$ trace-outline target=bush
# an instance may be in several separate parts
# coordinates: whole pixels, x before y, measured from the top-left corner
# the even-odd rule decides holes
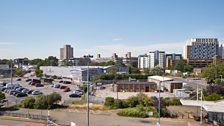
[[[134,96],[131,96],[133,97],[129,97],[127,100],[127,103],[129,107],[136,107],[139,103],[138,97]]]
[[[26,108],[28,108],[33,109],[34,107],[35,99],[32,97],[27,97],[22,101],[21,106],[21,107]]]
[[[211,94],[205,97],[205,100],[210,101],[214,101],[221,100],[221,98],[222,100],[221,95],[214,93]]]
[[[126,108],[128,109],[123,109],[118,112],[117,114],[120,116],[137,117],[143,118],[147,117],[147,115],[145,111],[142,111],[136,108]]]
[[[113,106],[114,108],[114,101],[115,101],[113,97],[106,97],[104,105],[112,108]]]
[[[61,101],[61,97],[60,94],[56,93],[53,93],[49,95],[41,95],[37,96],[34,104],[34,108],[39,109],[53,109],[58,102]]]

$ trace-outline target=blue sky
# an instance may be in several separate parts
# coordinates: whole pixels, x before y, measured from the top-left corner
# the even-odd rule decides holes
[[[36,57],[44,58],[50,55],[59,57],[59,48],[66,44],[71,44],[75,50],[75,56],[79,57],[85,54],[91,54],[95,55],[99,53],[104,57],[111,56],[114,51],[120,56],[124,56],[126,52],[131,51],[134,57],[157,49],[166,51],[168,53],[181,53],[186,40],[193,37],[217,37],[221,43],[224,43],[224,0],[0,0],[0,58],[14,58],[19,57],[38,58]]]

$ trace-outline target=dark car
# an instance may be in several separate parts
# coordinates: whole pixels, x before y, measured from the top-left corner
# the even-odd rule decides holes
[[[33,94],[31,93],[35,90],[30,90],[29,89],[28,94]]]
[[[19,93],[14,96],[19,97],[26,97],[28,95],[24,93]]]
[[[69,81],[63,81],[63,84],[71,84],[71,82]]]
[[[81,95],[73,93],[74,94],[71,94],[68,96],[73,98],[74,97],[81,97]]]
[[[35,86],[38,87],[44,87],[44,85],[42,84],[37,83]]]
[[[19,79],[16,79],[16,81],[21,81],[21,78],[17,78]]]
[[[61,81],[60,79],[59,83],[63,83],[62,79]]]
[[[28,82],[32,81],[32,79],[27,79],[24,81]]]

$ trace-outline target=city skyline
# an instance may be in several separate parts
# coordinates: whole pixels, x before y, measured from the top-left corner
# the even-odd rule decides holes
[[[96,54],[101,54],[102,57],[110,57],[114,52],[123,57],[128,52],[132,52],[132,56],[136,56],[157,50],[165,51],[168,53],[183,53],[183,48],[188,38],[218,38],[220,44],[224,43],[224,27],[222,23],[224,20],[223,13],[224,1],[220,0],[215,1],[204,1],[200,0],[196,1],[192,0],[188,1],[148,1],[144,0],[139,2],[135,1],[106,1],[99,0],[83,2],[79,1],[37,1],[5,1],[0,1],[0,14],[1,18],[0,25],[0,59],[5,58],[10,58],[27,57],[31,59],[36,58],[45,58],[50,55],[60,57],[59,48],[67,43],[75,48],[74,57],[80,57],[86,54],[93,54],[96,58]]]

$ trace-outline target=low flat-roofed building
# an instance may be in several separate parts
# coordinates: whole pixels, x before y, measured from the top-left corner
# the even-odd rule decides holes
[[[124,92],[122,91],[129,92],[152,92],[156,90],[157,90],[157,84],[153,82],[146,82],[148,81],[143,82],[136,80],[138,81],[134,81],[122,80],[124,81],[120,81],[116,82],[117,87],[117,91],[120,92]]]
[[[165,91],[169,91],[169,92],[173,93],[173,90],[176,89],[182,89],[183,83],[184,82],[179,81],[175,81],[173,80],[175,79],[166,77],[160,76],[149,76],[148,78],[148,82],[152,82],[156,83],[158,88],[159,88],[159,82],[161,85],[161,90]]]
[[[180,101],[183,106],[191,106],[202,107],[205,112],[207,113],[208,121],[211,122],[216,121],[222,124],[224,124],[224,100],[218,101],[203,101],[191,100],[187,100],[181,99]],[[205,116],[204,114],[203,116]]]

